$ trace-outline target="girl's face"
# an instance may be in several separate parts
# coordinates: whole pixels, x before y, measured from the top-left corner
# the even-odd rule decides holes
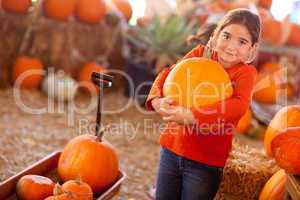
[[[249,32],[245,26],[237,24],[231,24],[227,26],[217,35],[216,42],[215,50],[217,51],[218,55],[218,61],[225,67],[229,67],[238,63],[247,61],[250,53],[253,49],[255,45],[252,45],[251,36]]]

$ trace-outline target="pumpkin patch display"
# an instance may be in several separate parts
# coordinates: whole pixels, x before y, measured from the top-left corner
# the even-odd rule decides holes
[[[296,127],[300,126],[300,106],[296,105],[292,105],[294,106],[287,106],[278,111],[273,118],[269,124],[269,125],[265,133],[264,143],[264,147],[266,151],[269,156],[273,156],[271,148],[271,143],[274,138],[283,130],[292,127]]]
[[[104,0],[78,0],[78,6],[77,4],[76,14],[79,20],[86,23],[97,23],[101,21],[104,17],[106,13],[106,6]]]
[[[46,177],[35,175],[24,175],[18,182],[16,188],[16,192],[19,199],[24,200],[43,200],[47,197],[53,195],[53,191],[55,184],[52,180]]]
[[[109,187],[117,180],[118,176],[118,172],[119,166],[117,154],[111,144],[107,142],[102,140],[99,136],[89,135],[82,135],[77,137],[76,137],[69,142],[64,149],[60,157],[58,164],[58,171],[60,178],[64,181],[73,180],[79,178],[86,183],[92,188],[93,192],[99,192],[103,191]]]
[[[32,4],[32,1],[30,0],[2,0],[1,3],[2,8],[7,11],[19,14],[26,14],[29,8]]]
[[[35,58],[31,58],[26,56],[21,56],[17,58],[12,71],[12,78],[15,83],[20,77],[20,86],[23,88],[27,88],[29,89],[34,88],[38,88],[40,85],[42,81],[43,77],[43,71],[42,71],[44,68],[40,60]]]
[[[74,14],[77,0],[45,0],[43,5],[44,7],[44,12],[46,16],[53,19],[62,21],[66,21]]]
[[[287,177],[285,172],[282,168],[281,170],[277,171],[267,182],[260,193],[259,200],[283,200],[284,198],[285,188]]]
[[[187,108],[192,108],[190,107],[198,108],[202,107],[218,102],[227,98],[231,96],[233,92],[230,79],[228,75],[221,65],[217,62],[203,57],[204,58],[192,58],[186,59],[182,61],[175,65],[175,66],[169,74],[166,79],[163,88],[163,93],[165,97],[168,97],[174,100],[176,104],[180,105]]]
[[[99,89],[93,84],[91,80],[91,76],[93,72],[103,73],[105,70],[105,68],[103,66],[99,65],[98,64],[94,62],[89,62],[91,63],[86,63],[81,69],[78,76],[78,81],[80,81],[80,85],[81,87],[84,91],[95,92],[99,91]]]
[[[293,174],[298,175],[300,174],[300,126],[298,127],[294,127],[288,128],[279,133],[272,141],[271,143],[271,147],[272,153],[278,165],[279,166],[289,173]]]

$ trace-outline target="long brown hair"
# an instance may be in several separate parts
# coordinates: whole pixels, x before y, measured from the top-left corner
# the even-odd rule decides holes
[[[214,42],[221,31],[227,26],[233,24],[239,24],[245,26],[249,32],[251,36],[251,39],[252,45],[260,41],[261,29],[261,22],[260,17],[256,14],[247,9],[238,8],[230,11],[224,16],[218,24],[209,24],[202,26],[199,30],[196,35],[193,36],[188,38],[188,42],[190,43],[195,42],[199,42],[203,44],[206,44],[212,47],[212,43]]]

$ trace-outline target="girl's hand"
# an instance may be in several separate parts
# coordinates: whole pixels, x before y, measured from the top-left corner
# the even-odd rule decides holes
[[[171,112],[169,115],[165,116],[163,116],[163,120],[169,122],[177,122],[178,124],[187,125],[195,124],[197,123],[196,119],[195,119],[193,114],[190,110],[180,106],[170,106]]]
[[[175,102],[172,99],[165,97],[161,98],[154,98],[151,103],[152,103],[152,106],[156,112],[160,114],[162,116],[167,116],[172,112],[173,106],[171,105]]]

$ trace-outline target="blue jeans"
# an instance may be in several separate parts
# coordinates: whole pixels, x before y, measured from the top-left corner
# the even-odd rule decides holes
[[[156,189],[156,200],[212,200],[216,194],[221,181],[223,172],[223,168],[210,166],[178,156],[172,152],[164,148],[161,149],[160,161],[157,180]]]

